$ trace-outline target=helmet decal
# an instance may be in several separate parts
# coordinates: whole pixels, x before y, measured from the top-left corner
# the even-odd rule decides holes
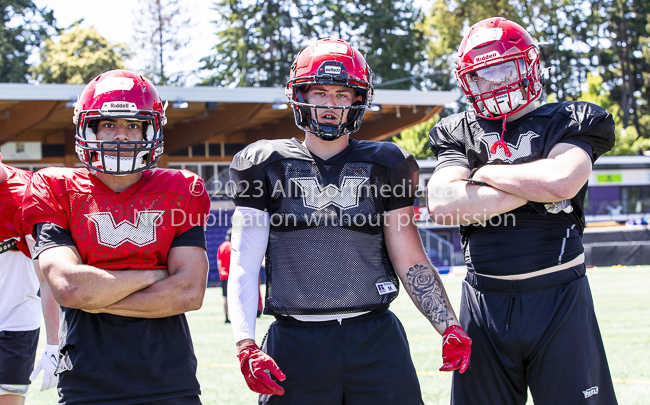
[[[96,84],[93,97],[96,97],[104,93],[112,91],[120,91],[118,90],[128,91],[132,89],[135,84],[133,78],[123,77],[109,77],[101,81]]]
[[[467,43],[466,48],[464,52],[466,53],[475,48],[484,44],[501,39],[503,35],[503,30],[500,28],[490,28],[476,32],[467,38]]]

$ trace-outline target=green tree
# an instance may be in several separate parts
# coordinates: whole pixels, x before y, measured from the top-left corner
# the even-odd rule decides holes
[[[435,156],[429,148],[429,140],[428,136],[429,132],[440,119],[438,114],[431,119],[423,123],[414,126],[403,131],[399,134],[393,137],[390,141],[403,148],[413,155],[417,159],[424,159]]]
[[[93,78],[104,71],[124,68],[124,60],[130,56],[125,44],[111,44],[92,27],[88,28],[81,28],[78,24],[61,33],[58,42],[48,39],[40,52],[41,63],[31,69],[33,77],[43,83],[58,83],[81,84],[87,83]]]
[[[645,29],[646,29],[647,35],[640,38],[639,41],[641,45],[642,49],[642,55],[646,63],[650,65],[650,14],[647,14],[646,18],[648,22]],[[642,72],[643,81],[644,93],[648,94],[650,91],[650,71],[647,70]]]
[[[0,32],[0,82],[6,82],[23,83],[28,81],[29,75],[29,65],[27,61],[32,51],[39,47],[43,41],[56,32],[55,19],[51,10],[37,7],[31,0],[0,0],[1,19]]]
[[[638,155],[650,150],[650,140],[639,136],[639,134],[633,125],[625,126],[622,122],[620,111],[620,106],[614,103],[611,99],[610,92],[605,90],[602,77],[598,75],[587,74],[587,81],[583,87],[583,91],[579,101],[584,101],[596,104],[608,110],[612,115],[615,123],[616,131],[616,143],[614,147],[607,155]]]
[[[610,89],[610,98],[621,107],[618,113],[624,128],[633,125],[637,134],[645,138],[650,138],[650,128],[643,124],[645,115],[650,114],[650,95],[644,83],[644,73],[650,72],[650,61],[647,57],[647,39],[650,35],[650,29],[647,18],[650,13],[650,3],[646,0],[594,0],[591,4],[590,12],[583,23],[586,28],[582,33],[585,42],[590,46],[589,57],[594,67],[602,77],[606,86]]]
[[[588,49],[577,34],[585,28],[579,23],[584,17],[584,9],[589,0],[512,0],[500,0],[492,2],[477,2],[469,0],[436,0],[424,21],[426,36],[430,39],[428,48],[429,62],[434,70],[447,72],[450,79],[456,64],[457,49],[468,27],[481,20],[491,17],[502,16],[519,24],[529,32],[533,38],[541,44],[540,55],[542,66],[548,69],[548,79],[547,90],[558,102],[580,96],[580,83],[585,81],[589,64],[585,53]],[[449,84],[441,83],[439,78],[437,86],[443,89]]]
[[[346,0],[252,0],[220,0],[214,4],[222,19],[216,22],[218,41],[213,55],[203,58],[203,69],[211,74],[202,84],[226,86],[282,86],[287,82],[292,61],[299,51],[317,38],[339,38],[350,42],[365,55],[375,74],[375,85],[384,88],[404,88],[419,87],[425,59],[424,50],[424,37],[417,25],[420,15],[411,0],[370,0],[361,2]]]
[[[220,20],[214,22],[218,28],[216,34],[218,38],[214,54],[201,59],[204,64],[202,70],[209,72],[211,76],[203,81],[202,85],[219,86],[260,86],[264,87],[283,86],[288,79],[291,64],[301,45],[303,38],[315,35],[315,30],[311,23],[312,17],[310,1],[290,0],[256,0],[252,1],[232,0],[219,0],[213,4],[221,16]]]
[[[421,22],[423,17],[419,9],[415,7],[412,0],[370,0],[364,1],[334,0],[320,0],[318,5],[320,24],[316,25],[319,38],[331,37],[346,40],[362,52],[373,70],[375,87],[385,89],[398,89],[423,88],[429,73],[426,63],[426,42]]]
[[[192,24],[190,18],[184,18],[185,11],[180,5],[180,0],[139,0],[140,15],[149,16],[153,18],[134,18],[135,42],[139,48],[144,51],[145,57],[145,74],[154,84],[171,85],[180,85],[184,84],[186,76],[189,72],[178,72],[170,73],[168,67],[171,62],[182,58],[181,51],[190,43],[190,38],[187,34]]]

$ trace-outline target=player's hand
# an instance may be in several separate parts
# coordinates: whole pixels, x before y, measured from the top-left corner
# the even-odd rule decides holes
[[[271,374],[282,382],[286,378],[273,359],[265,353],[254,343],[245,346],[237,355],[239,359],[242,373],[244,376],[248,386],[253,391],[261,394],[270,395],[283,395],[285,390],[271,379]]]
[[[37,377],[41,370],[43,370],[43,382],[40,391],[42,391],[55,387],[59,377],[54,375],[58,361],[58,353],[59,345],[46,345],[46,349],[42,356],[36,364],[30,376],[30,381],[34,381]]]
[[[443,344],[442,351],[443,365],[440,369],[440,371],[451,371],[459,369],[461,374],[465,372],[469,366],[471,351],[471,347],[472,341],[460,325],[452,325],[445,330],[443,334]]]

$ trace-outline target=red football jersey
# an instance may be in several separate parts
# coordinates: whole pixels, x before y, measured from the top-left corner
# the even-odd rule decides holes
[[[50,222],[69,230],[84,264],[110,270],[135,269],[159,269],[167,267],[167,257],[174,238],[195,226],[205,226],[210,211],[210,201],[202,179],[192,172],[184,170],[157,169],[143,171],[139,181],[121,193],[114,192],[86,169],[57,168],[51,167],[36,172],[25,196],[23,212],[26,223],[32,227],[39,223]]]
[[[22,200],[33,173],[6,165],[4,165],[8,172],[8,179],[0,185],[0,243],[4,246],[12,240],[16,240],[16,247],[29,258],[32,258],[24,236],[29,235],[32,230],[22,221]]]

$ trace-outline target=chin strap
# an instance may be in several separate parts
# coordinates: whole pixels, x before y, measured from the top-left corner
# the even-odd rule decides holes
[[[504,134],[506,131],[506,121],[507,115],[503,115],[502,127],[502,131],[500,139],[491,145],[490,150],[491,155],[496,153],[499,146],[501,146],[504,150],[505,155],[510,158],[511,154],[511,153],[507,144],[504,140],[503,138]]]

